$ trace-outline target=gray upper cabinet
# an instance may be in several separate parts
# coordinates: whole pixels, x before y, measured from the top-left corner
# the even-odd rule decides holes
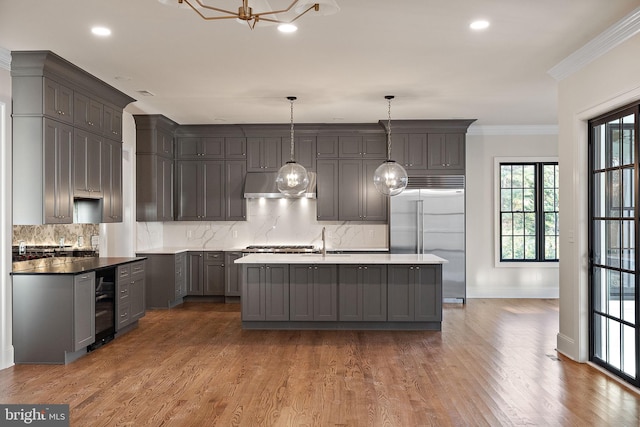
[[[224,199],[225,215],[224,220],[231,221],[242,221],[246,220],[246,200],[244,197],[244,184],[246,173],[246,160],[228,160],[224,162],[225,171],[224,186]]]
[[[133,115],[136,123],[136,221],[173,221],[174,197],[174,188],[173,133],[177,124],[161,115]]]
[[[372,158],[381,159],[386,158],[387,152],[386,140],[384,135],[366,135],[362,136],[340,136],[338,144],[339,148],[339,158]]]
[[[82,130],[75,130],[74,134],[73,157],[73,168],[74,196],[78,197],[99,198],[103,196],[101,166],[101,153],[103,140],[102,137]]]
[[[378,221],[383,222],[387,220],[387,198],[379,193],[376,189],[373,183],[373,175],[375,171],[380,164],[381,160],[361,160],[353,159],[351,160],[339,160],[339,177],[341,185],[339,191],[339,220],[346,221]]]
[[[123,107],[135,100],[49,51],[13,51],[11,65],[12,86],[13,170],[14,176],[13,224],[73,223],[73,189],[78,190],[77,196],[98,198],[103,197],[101,185],[102,174],[101,149],[104,127],[104,106],[108,105],[110,109],[111,125],[121,129]],[[35,170],[32,165],[44,165],[42,170]],[[121,132],[112,140],[120,140]],[[93,135],[82,134],[86,130]],[[27,169],[29,173],[25,179]]]
[[[44,78],[44,114],[60,121],[71,124],[73,123],[73,89],[58,83],[50,79]]]
[[[440,171],[446,173],[464,174],[465,166],[465,135],[461,133],[449,134],[439,134],[433,133],[428,135],[428,150],[427,154],[429,171]]]
[[[319,159],[316,166],[317,168],[317,219],[320,221],[337,221],[339,217],[338,203],[339,199],[339,189],[338,185],[339,169],[339,160],[325,160]]]
[[[425,171],[427,168],[427,134],[392,134],[392,150],[391,159],[399,163],[408,171]]]
[[[298,136],[294,138],[294,158],[296,162],[303,166],[309,171],[316,171],[316,137],[312,136]],[[291,138],[282,138],[282,165],[291,159]]]
[[[338,158],[339,156],[338,144],[339,144],[339,136],[318,136],[316,144],[316,159],[333,158]]]
[[[225,176],[224,161],[176,161],[176,196],[177,200],[176,219],[180,221],[196,221],[205,220],[209,221],[224,220],[225,207],[224,203],[224,180]]]
[[[264,138],[258,137],[251,137],[247,139],[247,170],[251,172],[259,171],[278,171],[282,165],[282,155],[281,138],[275,137]]]
[[[44,125],[45,129],[44,140],[44,223],[53,224],[68,224],[73,222],[72,158],[73,134],[73,127],[45,118]],[[14,224],[37,224],[42,220],[38,211],[26,213],[28,206],[26,202],[30,201],[22,186],[22,189],[18,189],[20,197],[14,197]],[[42,194],[39,200],[31,200],[34,204],[34,208],[37,209],[38,201],[42,207]],[[16,149],[25,147],[18,147],[14,145],[14,173],[17,166],[15,154]],[[33,156],[37,156],[37,152],[33,152]],[[32,170],[30,167],[24,170]]]
[[[104,105],[104,130],[104,136],[109,139],[113,140],[122,141],[122,124],[123,116],[122,111],[109,105]]]
[[[247,157],[247,142],[246,138],[242,137],[225,137],[225,158],[228,159],[245,160]]]
[[[224,159],[225,155],[224,149],[225,147],[225,142],[223,137],[178,137],[176,144],[176,158],[180,160],[217,159]]]
[[[102,175],[103,205],[103,223],[109,223],[122,222],[123,211],[122,194],[122,143],[118,141],[113,141],[106,139],[102,142],[101,149],[101,159],[102,165],[101,169]]]
[[[86,94],[78,92],[74,92],[74,126],[79,127],[94,133],[101,134],[103,133],[104,111],[104,106],[102,102]]]

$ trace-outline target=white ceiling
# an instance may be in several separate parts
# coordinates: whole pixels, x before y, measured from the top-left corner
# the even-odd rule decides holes
[[[9,50],[50,50],[138,100],[125,109],[134,114],[163,114],[181,124],[288,123],[290,111],[286,96],[296,95],[295,114],[296,123],[347,123],[374,122],[387,117],[386,94],[396,95],[392,105],[392,119],[425,119],[456,118],[477,119],[476,125],[557,125],[557,82],[547,71],[640,6],[639,0],[338,0],[339,12],[325,17],[311,12],[298,20],[298,32],[284,35],[273,26],[258,26],[253,30],[232,20],[206,22],[192,11],[162,4],[157,0],[0,0],[0,47]],[[469,30],[469,22],[478,18],[488,19],[492,25],[482,33]],[[100,24],[113,29],[110,38],[97,38],[90,33],[90,27]],[[270,0],[274,10],[292,0]],[[223,0],[232,10],[241,4],[241,0]],[[140,90],[152,92],[155,96],[141,96]]]

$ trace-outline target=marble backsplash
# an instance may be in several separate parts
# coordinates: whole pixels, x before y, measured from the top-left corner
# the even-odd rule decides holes
[[[81,248],[85,249],[92,248],[91,241],[91,236],[99,236],[99,224],[59,224],[53,225],[49,224],[47,225],[13,225],[12,245],[17,247],[22,240],[27,246],[44,245],[60,245],[60,239],[64,239],[65,246],[75,248]]]
[[[178,247],[215,250],[223,250],[240,249],[253,244],[284,244],[313,245],[319,248],[322,244],[321,237],[322,227],[326,228],[327,249],[357,249],[361,248],[384,249],[388,248],[388,229],[386,224],[369,224],[362,222],[340,221],[326,221],[318,222],[316,218],[316,201],[312,199],[249,199],[247,203],[247,221],[227,222],[137,222],[137,250],[144,250],[162,247]]]

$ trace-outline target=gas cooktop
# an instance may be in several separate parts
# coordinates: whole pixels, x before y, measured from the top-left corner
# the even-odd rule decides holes
[[[312,245],[251,245],[242,250],[242,252],[247,253],[318,253],[319,251]]]

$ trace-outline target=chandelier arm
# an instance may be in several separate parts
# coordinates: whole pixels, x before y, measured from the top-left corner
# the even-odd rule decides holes
[[[275,11],[263,12],[262,12],[255,14],[256,16],[259,15],[265,15],[272,14],[285,13],[289,11],[297,4],[299,0],[295,0],[285,9]]]
[[[290,21],[289,23],[292,23],[304,15],[308,12],[313,9],[315,9],[315,11],[319,11],[319,4],[315,3],[317,4],[315,4],[311,6],[303,12]]]
[[[204,4],[201,0],[195,0],[196,3],[201,7],[205,9],[213,10],[218,12],[232,15],[234,16],[228,18],[233,18],[238,17],[237,11],[230,11],[223,9],[218,8]],[[185,2],[195,11],[202,17],[205,19],[226,19],[228,17],[220,18],[209,18],[204,16],[196,7],[191,4],[190,0],[182,0]]]

